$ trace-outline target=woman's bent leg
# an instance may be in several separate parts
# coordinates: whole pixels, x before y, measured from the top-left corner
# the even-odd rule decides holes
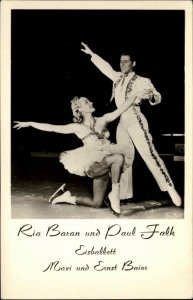
[[[120,179],[120,177],[122,170],[124,161],[124,157],[122,154],[116,153],[118,154],[111,154],[106,156],[102,161],[98,163],[94,163],[90,168],[87,173],[88,175],[89,176],[93,178],[97,178],[105,175],[111,172],[112,183],[118,183]]]
[[[111,173],[112,186],[112,190],[109,195],[109,198],[111,205],[112,210],[117,214],[121,213],[120,212],[120,201],[119,182],[124,162],[124,156],[121,154],[113,154],[106,156],[101,162],[93,164],[87,173],[89,176],[100,180],[99,178],[105,174]],[[99,187],[98,191],[99,193],[96,193],[93,200],[94,200],[91,205],[95,207],[99,207],[101,206],[103,201],[101,203],[101,192],[104,193],[101,191],[99,192],[100,188],[100,181],[99,182],[95,181],[97,186]],[[88,206],[88,201],[87,199],[83,199],[83,203],[78,202],[85,205],[86,202]],[[97,187],[94,188],[97,190]],[[80,197],[79,200],[76,201],[80,201]]]
[[[121,154],[111,154],[104,158],[101,162],[93,164],[90,168],[87,173],[89,176],[93,178],[93,200],[88,197],[73,196],[67,197],[69,198],[62,202],[65,202],[74,204],[78,204],[97,208],[101,207],[107,190],[109,178],[109,172],[111,171],[112,186],[113,184],[111,195],[109,198],[111,203],[112,208],[118,213],[120,213],[119,185],[120,176],[122,169],[124,161],[124,156]],[[61,196],[62,199],[65,195]]]
[[[107,175],[106,175],[96,178],[93,179],[93,199],[92,199],[88,197],[83,197],[77,196],[76,199],[76,203],[80,205],[91,206],[89,207],[99,208],[102,206],[104,199],[106,195],[107,190],[109,181],[109,176]]]
[[[109,194],[109,198],[111,205],[112,210],[117,214],[120,214],[120,185],[119,183],[122,170],[124,162],[124,156],[121,154],[115,154],[106,158],[107,162],[108,163],[106,164],[111,163],[111,168],[112,186],[112,190]],[[111,162],[112,160],[112,164]]]
[[[111,160],[112,160],[111,167],[111,172],[112,184],[114,184],[119,183],[121,174],[123,168],[124,160],[124,156],[121,154],[115,154],[113,155],[111,156],[113,157],[108,157],[106,158],[107,162],[107,163]]]

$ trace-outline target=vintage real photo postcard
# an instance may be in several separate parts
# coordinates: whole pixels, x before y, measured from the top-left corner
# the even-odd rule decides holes
[[[1,299],[191,299],[193,295],[192,275],[192,152],[192,1],[1,1],[1,228],[2,261],[1,272]]]

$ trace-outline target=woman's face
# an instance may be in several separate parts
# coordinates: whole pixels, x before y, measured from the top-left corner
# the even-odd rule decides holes
[[[85,97],[81,97],[79,100],[79,111],[84,113],[85,112],[89,112],[91,113],[95,111],[95,108],[93,107],[93,103],[90,101]]]

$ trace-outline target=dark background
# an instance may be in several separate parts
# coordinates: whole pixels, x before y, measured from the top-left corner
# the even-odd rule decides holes
[[[149,77],[156,88],[162,94],[162,103],[156,106],[152,106],[147,103],[142,104],[142,110],[146,116],[158,151],[164,153],[174,151],[174,142],[168,139],[161,138],[162,133],[184,133],[184,11],[153,10],[22,10],[12,10],[11,27],[11,108],[12,120],[45,122],[55,124],[65,124],[73,121],[70,106],[70,100],[77,95],[87,96],[93,102],[96,109],[95,115],[101,115],[115,108],[114,104],[109,102],[111,94],[112,82],[99,71],[90,61],[90,57],[80,51],[82,41],[89,45],[91,49],[110,63],[115,70],[119,70],[119,61],[120,55],[125,49],[135,53],[137,63],[136,73],[142,76]],[[82,142],[72,135],[64,135],[40,131],[30,128],[17,131],[12,129],[12,172],[18,172],[22,167],[23,158],[27,156],[30,161],[30,151],[36,151],[59,152],[80,146]],[[117,120],[109,128],[111,132],[111,140],[115,142],[115,132]],[[19,160],[20,165],[18,169],[14,167]]]

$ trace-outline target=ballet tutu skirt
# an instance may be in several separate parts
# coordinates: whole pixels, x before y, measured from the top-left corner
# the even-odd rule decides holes
[[[103,158],[110,154],[118,153],[123,154],[125,158],[124,162],[123,171],[132,164],[132,159],[129,155],[128,150],[125,146],[117,144],[110,143],[110,141],[106,139],[98,139],[94,136],[90,136],[87,140],[82,147],[73,150],[65,151],[60,154],[59,160],[70,173],[75,174],[81,176],[88,176],[87,172],[92,165],[97,162],[101,162]]]

